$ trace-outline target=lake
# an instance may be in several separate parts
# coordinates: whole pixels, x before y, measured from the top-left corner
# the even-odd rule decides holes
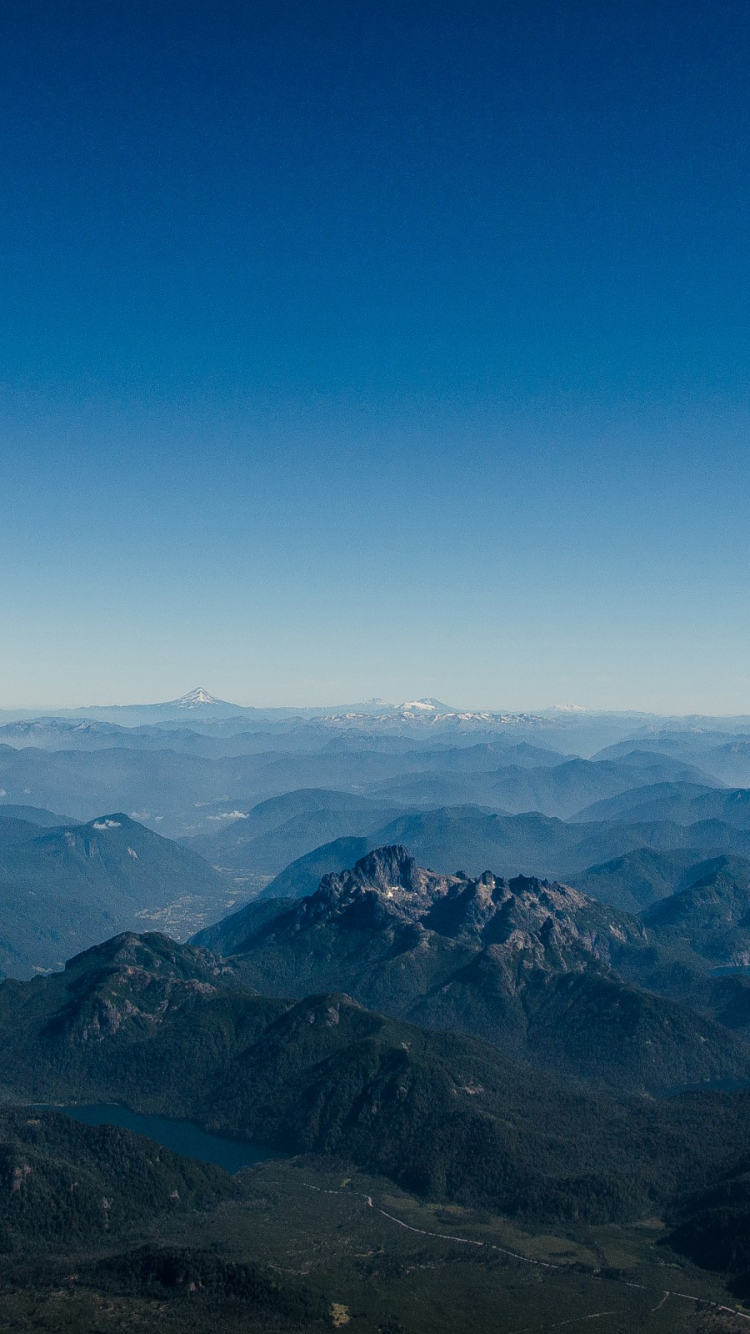
[[[248,1142],[226,1138],[208,1133],[189,1121],[137,1114],[119,1106],[102,1104],[83,1106],[56,1106],[50,1109],[61,1112],[80,1122],[90,1125],[112,1125],[142,1134],[176,1153],[219,1166],[232,1174],[253,1163],[284,1156],[276,1151]]]

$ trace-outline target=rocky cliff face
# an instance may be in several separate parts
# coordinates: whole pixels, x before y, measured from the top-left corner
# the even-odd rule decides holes
[[[59,1007],[49,1028],[73,1045],[100,1041],[117,1033],[140,1038],[186,1006],[197,996],[210,996],[221,986],[231,984],[234,968],[202,949],[181,945],[158,933],[144,934],[124,933],[71,959],[62,974],[46,980],[59,991]]]
[[[335,924],[341,929],[387,932],[394,938],[410,926],[417,941],[424,931],[479,947],[504,947],[511,953],[528,952],[538,966],[579,967],[598,961],[608,965],[624,953],[643,950],[648,944],[647,932],[636,919],[610,908],[565,885],[522,875],[508,880],[486,871],[474,880],[461,872],[445,876],[418,866],[405,847],[398,845],[369,852],[349,870],[324,877],[316,894],[300,902],[289,916],[295,932],[316,925]]]

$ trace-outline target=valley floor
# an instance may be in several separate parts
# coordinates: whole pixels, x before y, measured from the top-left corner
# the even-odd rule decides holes
[[[557,1329],[599,1328],[603,1334],[667,1334],[750,1329],[750,1320],[718,1280],[657,1245],[664,1229],[657,1218],[629,1227],[584,1227],[536,1235],[498,1217],[453,1205],[427,1204],[395,1188],[390,1182],[350,1172],[346,1167],[310,1157],[266,1162],[247,1170],[248,1196],[206,1214],[174,1216],[148,1236],[133,1236],[133,1247],[147,1241],[213,1250],[228,1260],[269,1263],[283,1278],[304,1281],[313,1291],[326,1293],[330,1325],[357,1334],[541,1334]],[[240,1304],[204,1299],[200,1293],[133,1295],[86,1273],[91,1251],[27,1269],[0,1262],[0,1332],[36,1329],[44,1334],[117,1334],[126,1330],[171,1334],[203,1330],[226,1334],[248,1329],[281,1334],[322,1327],[276,1317],[256,1324]]]

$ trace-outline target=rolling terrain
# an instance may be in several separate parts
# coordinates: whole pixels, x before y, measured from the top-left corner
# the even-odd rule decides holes
[[[194,837],[186,843],[212,864],[235,875],[264,876],[269,879],[294,860],[332,837],[340,837],[374,829],[404,812],[375,800],[346,792],[302,788],[265,801],[246,812],[236,812],[235,818],[224,821],[216,833]]]
[[[376,847],[396,843],[408,845],[419,862],[446,874],[461,869],[476,876],[489,867],[506,876],[525,874],[575,881],[591,870],[634,854],[667,854],[666,859],[654,861],[654,884],[664,884],[662,868],[692,864],[718,854],[750,858],[750,832],[718,820],[708,820],[689,825],[663,820],[638,823],[599,821],[579,823],[544,816],[536,812],[508,817],[482,807],[452,806],[403,815],[377,828],[357,842],[358,855]],[[313,893],[322,874],[343,870],[350,862],[353,843],[350,837],[322,845],[291,863],[264,887],[263,897],[301,897]],[[642,902],[657,896],[647,873],[640,881]],[[618,896],[623,890],[614,876],[609,882],[605,874],[597,881],[603,897],[610,882]],[[622,883],[627,888],[627,873]]]

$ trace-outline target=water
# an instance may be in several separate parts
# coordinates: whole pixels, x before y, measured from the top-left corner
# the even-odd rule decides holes
[[[219,1166],[233,1174],[245,1166],[281,1156],[278,1152],[249,1142],[236,1140],[207,1133],[189,1121],[137,1114],[116,1105],[101,1104],[84,1106],[55,1106],[54,1110],[61,1112],[80,1122],[90,1125],[112,1125],[142,1134],[176,1153]]]

